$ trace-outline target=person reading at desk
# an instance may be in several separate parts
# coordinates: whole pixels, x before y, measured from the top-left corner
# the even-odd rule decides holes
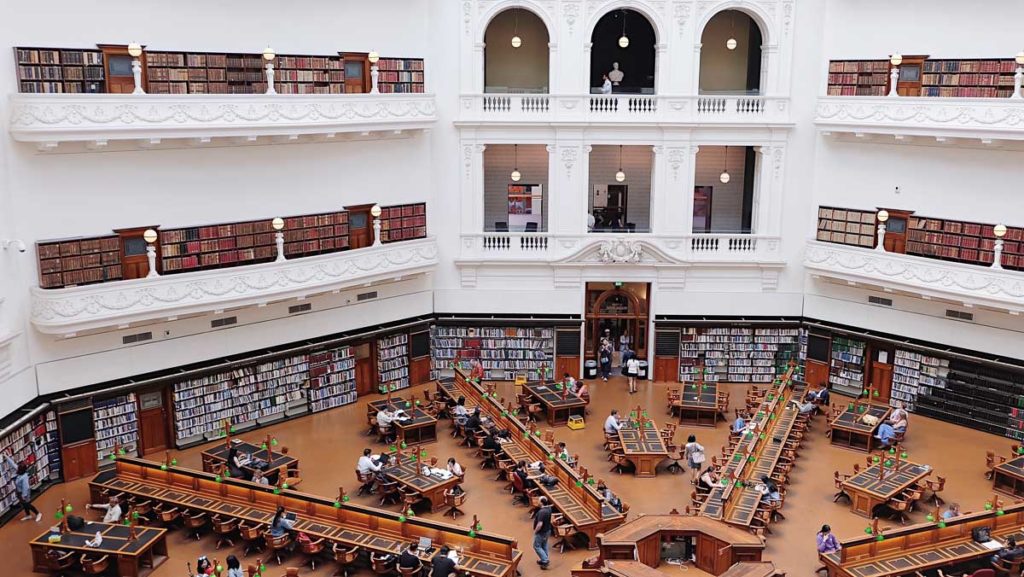
[[[606,420],[604,426],[604,432],[608,435],[614,436],[623,426],[618,417],[618,412],[616,409],[612,409],[609,416]]]
[[[789,402],[796,407],[800,414],[811,414],[817,409],[817,405],[813,402],[809,401],[802,403],[795,399],[791,399]]]
[[[378,472],[382,469],[378,458],[372,457],[372,452],[370,448],[365,448],[362,455],[357,462],[357,469],[360,475],[363,476]]]
[[[451,577],[455,575],[458,569],[458,564],[452,557],[453,550],[446,545],[441,547],[437,555],[432,558],[431,563],[431,568],[430,577]]]
[[[606,502],[616,510],[621,513],[623,508],[622,505],[621,500],[608,488],[603,479],[599,479],[597,483],[597,491],[603,498]]]
[[[122,515],[122,510],[118,498],[115,496],[111,495],[107,504],[86,504],[86,509],[97,509],[106,511],[103,518],[103,523],[116,524],[120,522]]]
[[[405,550],[404,550],[399,557],[398,564],[399,568],[414,569],[420,567],[420,561],[417,554],[418,544],[415,542],[410,542]]]
[[[698,492],[704,493],[709,492],[720,482],[716,471],[713,465],[708,465],[698,479],[697,488]]]
[[[392,405],[384,405],[376,415],[377,423],[383,433],[384,431],[386,442],[393,442],[395,438],[395,434],[393,430],[392,423],[400,420],[399,414]]]
[[[575,394],[582,400],[586,403],[589,403],[590,401],[589,385],[584,381],[577,381],[578,386]]]
[[[759,483],[756,488],[761,494],[761,502],[771,505],[777,504],[781,502],[782,498],[777,484],[766,475],[762,475]]]
[[[467,419],[465,423],[465,431],[468,436],[472,436],[482,427],[482,423],[480,407],[476,407]]]
[[[484,439],[481,444],[482,449],[491,450],[496,452],[500,450],[500,445],[497,440],[496,436],[493,434],[488,434]]]
[[[1000,561],[1007,563],[1013,563],[1024,558],[1024,548],[1018,547],[1017,543],[1015,538],[1011,536],[1007,538],[1005,547],[998,551],[991,559],[993,563],[997,563]]]
[[[524,487],[528,489],[536,488],[536,484],[530,476],[528,466],[525,460],[521,460],[517,462],[513,473],[520,477]]]
[[[285,509],[283,506],[279,506],[270,524],[270,535],[275,538],[284,536],[289,531],[293,529],[295,522],[294,516],[291,518],[285,514]]]
[[[952,502],[948,506],[946,510],[942,514],[942,519],[951,519],[956,517],[960,515],[960,507],[958,503]]]
[[[557,458],[562,460],[572,467],[575,467],[575,462],[571,455],[570,455],[564,442],[558,442],[557,447],[558,451],[557,454]]]
[[[746,429],[746,424],[743,413],[739,413],[736,418],[732,426],[732,433],[741,433]]]
[[[570,393],[575,394],[579,394],[577,393],[579,383],[566,371],[563,375],[563,383],[566,388]]]
[[[896,436],[896,432],[892,425],[888,422],[883,422],[879,427],[876,437],[880,442],[882,447],[885,448],[891,446]]]
[[[259,469],[254,469],[251,481],[254,483],[261,485],[268,486],[270,483],[269,479],[264,474],[263,470]]]
[[[806,400],[820,406],[828,406],[830,399],[830,394],[827,386],[822,385],[818,390],[813,390],[807,393]]]
[[[831,529],[829,525],[825,524],[821,528],[816,537],[817,547],[817,552],[825,554],[832,553],[840,551],[842,547],[836,538],[831,532]]]
[[[446,470],[455,477],[462,478],[464,474],[464,470],[454,457],[449,457],[447,463]],[[457,495],[464,492],[461,485],[457,484],[452,487],[452,493]]]
[[[892,426],[895,432],[905,432],[908,424],[908,412],[903,408],[903,404],[899,401],[895,401],[894,408],[889,417],[888,421]]]
[[[238,451],[239,450],[233,444],[229,449],[227,457],[227,466],[231,477],[246,480],[251,480],[251,477],[244,468],[249,462],[248,456]]]
[[[465,425],[469,415],[465,405],[466,404],[466,400],[464,396],[460,396],[457,400],[452,412],[454,416],[455,425]]]

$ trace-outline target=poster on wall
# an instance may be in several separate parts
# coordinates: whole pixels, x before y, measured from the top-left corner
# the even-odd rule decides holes
[[[537,231],[542,228],[543,216],[543,199],[542,186],[535,184],[509,184],[508,189],[508,221],[511,231]]]
[[[693,198],[694,202],[693,207],[693,218],[692,231],[695,233],[711,233],[711,227],[712,196],[713,190],[713,186],[695,186]]]

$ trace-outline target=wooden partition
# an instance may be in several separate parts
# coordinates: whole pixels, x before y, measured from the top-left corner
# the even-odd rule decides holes
[[[109,493],[121,493],[182,508],[237,518],[249,523],[268,523],[277,507],[282,506],[298,515],[296,529],[347,546],[359,545],[367,549],[394,554],[398,554],[405,543],[427,536],[438,546],[461,547],[466,558],[463,565],[470,574],[481,577],[513,577],[522,554],[515,539],[482,531],[470,535],[471,528],[419,518],[404,518],[398,513],[317,496],[288,489],[282,490],[234,479],[220,479],[213,474],[132,458],[119,458],[114,469],[99,474],[90,482],[91,502],[100,502]]]

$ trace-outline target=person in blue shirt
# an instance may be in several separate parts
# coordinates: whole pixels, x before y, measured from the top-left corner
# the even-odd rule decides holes
[[[285,511],[284,507],[279,506],[270,525],[270,535],[275,538],[284,536],[289,531],[293,528],[295,521],[289,519],[284,516]]]
[[[889,447],[892,443],[896,435],[895,429],[887,422],[883,422],[880,426],[876,437],[880,440],[883,447]]]
[[[743,414],[738,414],[733,424],[732,429],[733,433],[740,433],[745,429],[746,425]]]
[[[36,523],[41,520],[41,513],[31,504],[31,490],[27,463],[22,462],[16,464],[12,457],[12,452],[8,452],[6,456],[6,463],[9,468],[15,470],[14,482],[15,488],[15,492],[25,515],[21,519],[21,521],[31,520],[34,515]]]

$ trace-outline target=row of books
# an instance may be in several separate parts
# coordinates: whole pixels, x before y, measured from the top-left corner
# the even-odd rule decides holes
[[[828,96],[885,96],[886,92],[885,86],[869,86],[847,85],[830,85],[827,90]]]
[[[1013,93],[1012,88],[1003,89],[992,87],[949,87],[923,86],[920,95],[926,97],[961,98],[1003,98],[1008,97]]]
[[[986,74],[923,74],[922,79],[922,85],[968,86],[1013,86],[1014,80],[1012,75]]]
[[[380,217],[382,242],[388,242],[426,237],[426,203],[409,204],[383,207]]]
[[[923,73],[954,73],[958,72],[967,73],[999,73],[1013,75],[1018,67],[1013,59],[984,59],[982,60],[929,60],[924,62]]]
[[[859,396],[864,387],[864,356],[866,344],[862,341],[845,337],[833,336],[831,346],[831,355],[829,381],[834,390],[848,396]]]
[[[798,356],[802,345],[802,330],[798,328],[697,327],[696,327],[684,327],[681,332],[679,350],[680,360],[678,377],[680,382],[691,382],[697,379],[700,365],[705,366],[705,373],[700,377],[707,382],[772,382],[779,369],[791,358]]]
[[[403,389],[410,387],[409,372],[408,333],[400,333],[394,335],[381,337],[377,339],[378,388],[382,391]]]
[[[355,402],[356,398],[355,357],[352,346],[343,346],[309,354],[309,377],[307,393],[311,411],[317,412]]]
[[[48,411],[35,417],[0,439],[0,452],[6,455],[9,451],[13,460],[17,463],[27,463],[31,490],[36,490],[49,483],[60,479],[61,465],[56,412]],[[0,516],[17,507],[18,501],[14,484],[15,471],[4,464],[0,469]]]
[[[103,65],[102,53],[97,50],[66,50],[31,48],[15,48],[16,59],[19,64],[53,64],[99,66]]]
[[[829,61],[829,73],[874,73],[881,72],[888,73],[890,66],[888,61],[884,60],[862,60],[858,61]]]
[[[535,379],[553,368],[555,330],[551,327],[479,326],[464,326],[436,325],[431,327],[432,373],[439,375],[450,374],[452,362],[459,358],[458,363],[463,370],[470,370],[470,359],[480,359],[487,379],[496,380],[514,380],[517,372],[527,374],[529,379]]]

